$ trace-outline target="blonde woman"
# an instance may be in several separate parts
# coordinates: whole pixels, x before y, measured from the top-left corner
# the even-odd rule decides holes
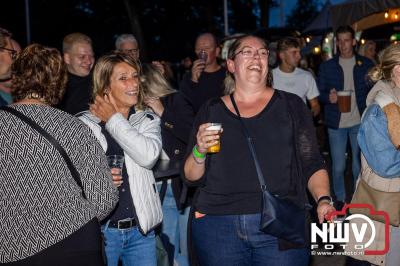
[[[184,98],[182,94],[174,90],[154,65],[143,65],[143,84],[145,96],[144,101],[161,119],[161,132],[164,158],[174,161],[182,161],[186,148],[194,117],[193,111],[188,101]],[[162,232],[167,235],[172,245],[174,245],[174,258],[180,266],[188,265],[187,236],[187,224],[189,212],[187,193],[187,188],[183,184],[178,175],[168,180],[168,184],[165,196],[163,202],[163,211],[164,217],[162,227]]]
[[[362,169],[359,177],[358,186],[360,181],[364,181],[371,187],[377,191],[385,192],[398,192],[396,193],[392,193],[393,197],[397,197],[400,190],[400,109],[400,45],[394,44],[383,50],[381,58],[381,63],[373,68],[369,74],[370,78],[376,83],[368,95],[367,100],[367,108],[363,116],[358,138],[358,142],[360,146],[362,155],[361,163]],[[398,226],[390,226],[390,249],[388,253],[383,255],[354,256],[355,258],[368,261],[374,264],[390,266],[400,265],[400,255],[398,251],[400,244],[400,231]],[[369,249],[383,250],[385,245],[383,233],[384,231],[384,224],[376,221],[373,221],[378,235],[375,239],[373,245]],[[390,213],[390,209],[379,209],[388,212],[389,218],[399,213]],[[381,206],[386,205],[377,203]]]
[[[154,229],[162,222],[162,211],[159,197],[155,184],[152,168],[158,159],[161,149],[160,119],[150,110],[142,109],[142,103],[143,93],[140,81],[141,68],[139,62],[129,55],[115,52],[101,57],[94,68],[93,78],[95,102],[90,107],[90,112],[86,112],[79,118],[91,128],[107,155],[123,155],[125,160],[122,173],[122,180],[119,180],[121,176],[114,176],[114,181],[119,187],[119,204],[112,214],[104,220],[102,228],[105,238],[105,248],[108,266],[117,266],[120,259],[123,265],[156,265],[156,247]]]

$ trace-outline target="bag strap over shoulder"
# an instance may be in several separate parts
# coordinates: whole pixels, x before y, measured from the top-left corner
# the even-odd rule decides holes
[[[72,176],[76,182],[77,184],[81,189],[83,198],[87,199],[86,195],[83,188],[79,173],[70,159],[65,150],[53,136],[52,136],[35,122],[31,119],[15,109],[7,106],[2,106],[0,109],[1,110],[5,111],[19,118],[35,130],[49,141],[57,150],[63,158],[67,165],[70,171]]]
[[[266,184],[259,163],[254,147],[254,145],[251,137],[250,136],[249,132],[242,119],[239,111],[232,93],[231,95],[230,93],[230,98],[234,108],[238,116],[242,126],[243,131],[247,141],[247,143],[254,161],[257,173],[258,178],[260,183],[261,189],[263,191],[267,190]]]

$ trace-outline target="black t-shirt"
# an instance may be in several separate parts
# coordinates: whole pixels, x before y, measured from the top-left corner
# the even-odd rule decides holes
[[[132,218],[136,217],[136,213],[132,198],[130,189],[128,173],[127,173],[125,161],[124,162],[122,172],[122,177],[123,183],[118,187],[119,195],[119,201],[116,207],[104,221],[111,220],[115,222],[121,220],[128,218]],[[124,152],[122,148],[106,129],[105,127],[105,123],[101,122],[100,125],[102,129],[102,132],[106,139],[107,143],[107,148],[106,155],[120,155],[124,156]],[[135,113],[134,107],[133,109],[132,107],[129,116]]]
[[[226,74],[226,69],[222,67],[220,69],[214,72],[202,72],[199,79],[198,83],[193,82],[191,79],[191,72],[186,73],[180,85],[180,90],[186,97],[191,104],[195,113],[197,113],[201,106],[209,99],[222,96],[224,91],[224,81]]]
[[[85,111],[89,109],[89,105],[91,101],[92,91],[92,72],[88,76],[82,77],[72,74],[68,72],[68,81],[65,89],[65,93],[62,99],[57,107],[62,110],[72,115]]]
[[[197,115],[188,150],[196,143],[195,134],[200,124],[207,122],[221,122],[224,131],[221,136],[221,149],[219,153],[207,155],[205,175],[196,184],[200,184],[199,194],[195,204],[196,209],[202,213],[220,215],[257,213],[261,211],[261,191],[254,163],[238,117],[227,108],[221,99],[214,99],[204,105]],[[252,138],[263,175],[269,191],[282,197],[287,198],[295,202],[304,201],[305,191],[302,187],[299,192],[299,184],[304,184],[295,173],[297,171],[295,138],[292,120],[288,105],[283,97],[276,90],[270,101],[260,113],[250,118],[242,118],[248,129]],[[318,169],[323,168],[323,161],[320,157],[315,141],[311,150],[315,159],[315,165],[306,166],[305,181]],[[312,136],[313,127],[310,114],[303,102],[297,96],[296,107],[299,112],[307,116],[308,123],[302,126],[307,128]]]

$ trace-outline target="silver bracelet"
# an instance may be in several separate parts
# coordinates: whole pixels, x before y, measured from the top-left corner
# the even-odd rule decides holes
[[[194,160],[197,164],[204,164],[205,162],[205,157],[202,161],[198,161],[198,158],[195,157],[193,153],[192,152],[192,156]]]

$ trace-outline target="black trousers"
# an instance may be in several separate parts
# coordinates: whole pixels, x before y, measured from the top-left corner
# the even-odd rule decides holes
[[[102,242],[100,226],[96,217],[78,230],[63,240],[30,257],[12,263],[0,264],[0,265],[15,266],[45,266],[49,265],[56,266],[105,266],[102,253]]]

